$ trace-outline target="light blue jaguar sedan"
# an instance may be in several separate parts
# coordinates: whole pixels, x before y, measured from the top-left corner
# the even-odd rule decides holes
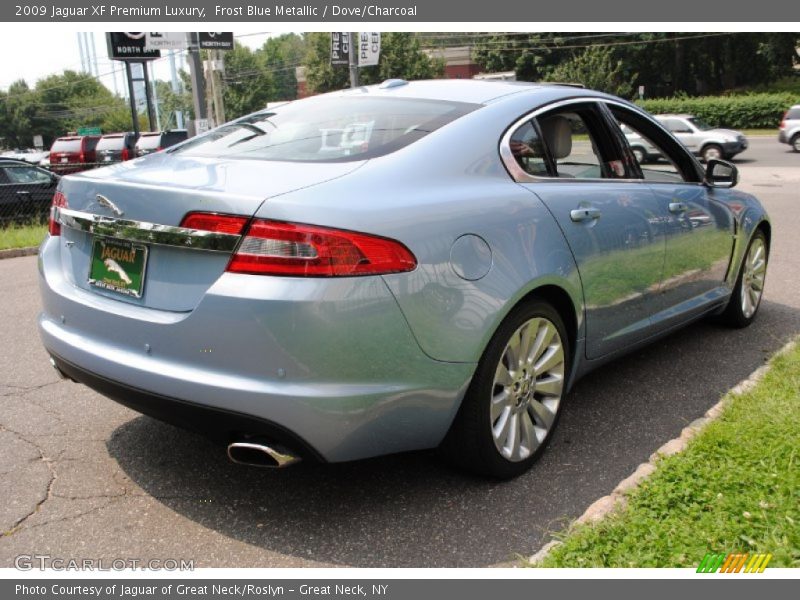
[[[381,84],[299,100],[234,121],[170,149],[143,158],[62,178],[54,200],[49,232],[38,256],[43,310],[38,322],[43,342],[58,372],[144,414],[202,432],[222,442],[233,462],[281,467],[303,458],[335,462],[436,447],[458,464],[491,477],[510,478],[526,471],[546,446],[571,385],[584,373],[707,315],[739,328],[755,319],[763,292],[771,235],[769,218],[755,197],[732,190],[739,179],[735,165],[710,159],[705,167],[653,118],[625,100],[574,86],[457,80],[419,81],[388,80]],[[666,160],[646,168],[635,159],[622,128],[645,139]]]

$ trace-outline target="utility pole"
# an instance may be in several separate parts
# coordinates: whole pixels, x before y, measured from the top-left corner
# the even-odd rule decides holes
[[[209,117],[205,101],[206,95],[206,85],[199,53],[199,42],[197,32],[189,33],[190,37],[188,55],[193,100],[194,116],[195,120],[205,120]]]
[[[353,88],[359,87],[359,79],[358,66],[356,52],[356,46],[355,41],[357,37],[357,33],[349,32],[349,63],[350,83],[350,87]]]
[[[221,68],[219,68],[222,63],[222,52],[215,50],[210,52],[212,58],[212,88],[214,97],[214,101],[216,126],[223,124],[226,120],[225,115],[223,95],[222,93]]]

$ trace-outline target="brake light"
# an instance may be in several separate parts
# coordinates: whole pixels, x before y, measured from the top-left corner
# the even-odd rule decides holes
[[[86,162],[85,157],[85,155],[83,151],[81,151],[79,155],[79,162],[82,163]]]
[[[192,212],[185,215],[180,225],[181,227],[198,230],[220,233],[224,233],[237,235],[241,234],[244,227],[249,219],[243,216],[227,215],[218,213]]]
[[[49,234],[52,236],[60,236],[61,228],[60,224],[56,219],[55,213],[57,208],[64,208],[68,206],[67,198],[60,191],[56,191],[53,197],[51,205],[49,224]]]
[[[278,275],[304,277],[324,277],[374,275],[412,271],[417,263],[412,253],[400,242],[386,238],[343,230],[266,220],[256,220],[251,223],[226,269],[231,272],[267,275]]]
[[[785,129],[786,125],[786,119],[789,111],[786,111],[783,116],[781,122],[779,126],[779,129]]]
[[[126,161],[130,158],[128,149],[127,148],[123,148],[121,154],[121,159],[122,161]]]
[[[164,149],[160,146],[158,146],[155,151],[158,152],[159,152]]]

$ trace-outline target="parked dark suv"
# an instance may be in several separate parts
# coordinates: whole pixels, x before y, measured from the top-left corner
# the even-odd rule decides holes
[[[156,152],[179,143],[188,139],[188,134],[186,129],[177,129],[158,132],[142,132],[135,146],[137,157]]]
[[[68,136],[57,138],[50,149],[50,170],[62,175],[77,172],[91,168],[96,161],[96,147],[101,136],[93,135],[84,136]]]
[[[136,135],[132,132],[125,132],[119,133],[106,134],[101,137],[96,147],[97,161],[101,163],[125,161],[134,158],[135,154]]]

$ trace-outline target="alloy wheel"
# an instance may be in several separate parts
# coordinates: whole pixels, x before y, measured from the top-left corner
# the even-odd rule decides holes
[[[749,319],[756,312],[762,296],[767,264],[766,257],[766,248],[764,240],[757,236],[752,243],[745,259],[741,285],[741,303],[743,316]]]
[[[507,343],[495,371],[490,408],[490,424],[495,447],[506,460],[516,462],[525,460],[544,442],[555,421],[564,390],[565,359],[563,342],[554,323],[544,317],[536,317],[525,322],[516,330]]]

